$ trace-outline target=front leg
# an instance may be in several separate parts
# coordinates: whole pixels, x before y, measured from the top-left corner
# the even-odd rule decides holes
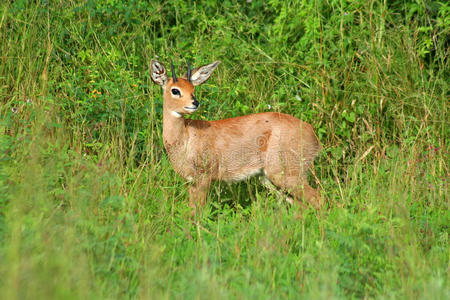
[[[203,177],[197,178],[194,181],[192,185],[189,189],[189,206],[194,209],[195,213],[198,207],[199,208],[203,207],[206,202],[206,198],[208,193],[210,184],[211,182],[210,178],[202,176]]]

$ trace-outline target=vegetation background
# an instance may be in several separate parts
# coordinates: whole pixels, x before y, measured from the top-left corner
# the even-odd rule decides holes
[[[449,115],[449,67],[450,7],[447,1],[410,0],[244,1],[145,1],[103,0],[93,1],[3,0],[0,5],[0,289],[1,299],[198,298],[295,298],[316,299],[349,298],[449,299]],[[223,61],[210,80],[196,91],[202,106],[194,118],[217,119],[265,111],[282,111],[312,123],[324,147],[311,179],[327,199],[328,210],[305,210],[300,214],[254,180],[234,185],[214,184],[206,210],[192,223],[187,216],[187,184],[173,172],[162,145],[162,97],[160,88],[151,82],[148,70],[152,57],[167,63],[172,58],[181,73],[189,58],[197,66],[216,60]]]

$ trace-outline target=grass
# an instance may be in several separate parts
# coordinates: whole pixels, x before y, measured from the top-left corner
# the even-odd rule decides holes
[[[449,5],[434,1],[313,1],[254,1],[192,2],[188,1],[144,2],[115,0],[90,2],[62,1],[3,1],[0,6],[0,282],[1,299],[122,298],[286,298],[323,299],[338,298],[449,299],[449,278],[448,145],[450,136],[448,119],[449,69],[448,61]],[[283,111],[313,124],[324,147],[311,178],[327,200],[327,210],[298,212],[253,179],[239,184],[215,183],[210,191],[208,205],[194,223],[188,218],[187,184],[174,173],[162,145],[162,97],[160,89],[151,82],[148,71],[150,60],[156,57],[165,62],[172,58],[181,71],[189,58],[197,66],[218,59],[223,61],[209,82],[195,92],[202,106],[194,118],[218,119],[265,111]]]

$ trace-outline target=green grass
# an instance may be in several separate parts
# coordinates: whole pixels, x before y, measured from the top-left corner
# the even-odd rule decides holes
[[[314,299],[347,298],[450,299],[449,277],[449,112],[449,5],[438,1],[225,1],[165,1],[4,1],[0,5],[0,299],[197,298],[291,298]],[[163,63],[173,59],[180,73],[189,58],[197,66],[216,60],[223,61],[208,83],[197,89],[196,96],[203,105],[194,118],[217,119],[265,111],[282,111],[312,123],[324,147],[310,179],[327,200],[327,209],[298,211],[254,180],[238,184],[215,183],[210,192],[207,206],[194,222],[189,217],[187,184],[174,173],[162,145],[162,97],[160,88],[152,83],[148,71],[150,60],[158,56]]]

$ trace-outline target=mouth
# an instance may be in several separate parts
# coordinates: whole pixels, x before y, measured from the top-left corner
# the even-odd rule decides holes
[[[198,108],[198,106],[188,107],[185,106],[184,109],[188,112],[195,112]]]

